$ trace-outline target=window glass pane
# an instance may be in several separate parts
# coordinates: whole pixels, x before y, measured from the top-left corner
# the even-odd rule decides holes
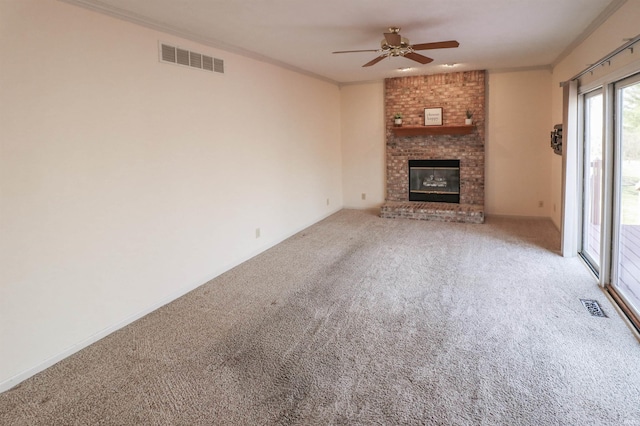
[[[617,190],[619,195],[617,253],[617,279],[615,284],[619,291],[636,312],[640,312],[640,82],[618,89],[619,122],[617,127],[619,132],[618,146],[619,152],[619,181]]]
[[[602,189],[602,176],[603,134],[603,94],[599,94],[585,96],[584,109],[584,148],[583,167],[584,171],[583,188],[582,254],[591,265],[595,271],[599,271],[600,257],[601,223]]]

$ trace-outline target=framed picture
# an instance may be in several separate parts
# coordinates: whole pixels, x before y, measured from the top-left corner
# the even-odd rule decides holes
[[[424,126],[439,126],[443,125],[443,108],[439,107],[434,108],[424,108]]]

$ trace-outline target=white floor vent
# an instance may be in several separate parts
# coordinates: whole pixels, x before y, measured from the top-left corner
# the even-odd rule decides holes
[[[592,316],[598,317],[602,317],[607,318],[607,316],[601,308],[598,302],[598,301],[590,299],[580,299],[580,300],[583,305]]]
[[[219,73],[224,73],[224,61],[220,59],[187,50],[163,43],[160,43],[160,61],[201,69],[207,71]]]

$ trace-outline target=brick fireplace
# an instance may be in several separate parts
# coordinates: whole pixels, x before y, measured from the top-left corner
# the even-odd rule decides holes
[[[387,174],[387,189],[386,200],[381,209],[381,217],[394,218],[400,217],[416,219],[484,223],[484,152],[485,110],[485,71],[471,71],[466,72],[385,79],[386,156]],[[431,160],[459,161],[459,202],[409,201],[409,160],[428,163]],[[442,108],[442,126],[424,126],[424,108]],[[403,113],[403,127],[394,127],[394,113]],[[473,110],[473,125],[465,125],[465,113],[466,109]],[[430,183],[431,175],[427,175],[422,189],[438,186],[437,182]]]

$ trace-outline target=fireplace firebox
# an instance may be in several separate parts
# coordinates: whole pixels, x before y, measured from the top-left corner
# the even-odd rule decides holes
[[[409,160],[409,201],[426,201],[435,202],[460,203],[460,160]]]

